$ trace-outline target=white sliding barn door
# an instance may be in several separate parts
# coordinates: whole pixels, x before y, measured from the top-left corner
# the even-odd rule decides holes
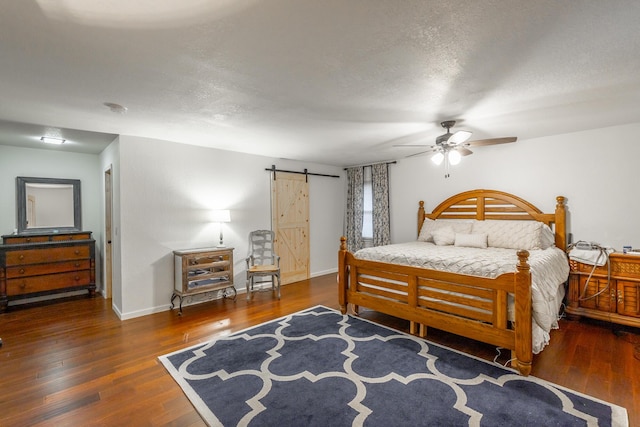
[[[309,197],[308,184],[306,180],[306,175],[280,172],[275,172],[275,180],[272,178],[272,227],[276,237],[275,247],[276,253],[281,257],[280,262],[282,285],[306,279],[310,276],[309,222]]]

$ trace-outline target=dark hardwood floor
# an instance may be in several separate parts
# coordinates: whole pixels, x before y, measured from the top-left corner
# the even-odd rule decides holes
[[[338,309],[336,278],[333,274],[282,287],[282,300],[275,300],[270,292],[257,292],[249,304],[241,294],[236,301],[216,300],[184,308],[184,316],[178,316],[176,311],[167,311],[121,322],[112,311],[110,300],[77,298],[53,304],[24,308],[10,307],[9,312],[0,315],[0,336],[5,343],[0,349],[0,426],[54,425],[59,426],[200,426],[204,424],[179,387],[157,360],[158,356],[318,304]],[[630,426],[640,426],[640,362],[638,354],[640,341],[637,329],[622,330],[603,323],[561,320],[561,329],[552,332],[551,345],[534,358],[532,375],[628,408]],[[430,329],[428,339],[492,361],[496,350],[491,346]],[[407,331],[407,322],[366,310],[361,316]],[[507,360],[506,354],[498,360]]]

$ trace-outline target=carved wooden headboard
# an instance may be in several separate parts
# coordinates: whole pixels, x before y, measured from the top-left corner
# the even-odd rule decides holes
[[[425,218],[433,219],[465,219],[488,220],[533,220],[542,222],[548,225],[555,232],[555,246],[566,251],[567,240],[566,229],[566,218],[565,197],[561,196],[556,197],[557,205],[554,213],[544,213],[530,203],[512,194],[494,190],[478,189],[460,193],[450,197],[441,203],[430,213],[425,213],[423,200],[419,202],[418,219],[418,235]]]

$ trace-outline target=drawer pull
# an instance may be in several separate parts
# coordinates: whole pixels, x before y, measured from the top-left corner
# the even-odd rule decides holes
[[[31,238],[26,238],[26,242],[31,242]]]
[[[80,252],[80,251],[76,249],[74,252],[77,256]]]
[[[80,263],[78,262],[77,261],[74,265],[76,268],[80,266]]]
[[[75,276],[74,279],[75,281],[79,281],[80,279],[80,277],[79,276]]]
[[[19,271],[20,274],[24,274],[25,273],[25,269],[21,268]]]
[[[19,285],[19,286],[21,289],[25,289],[26,287],[26,282],[25,284],[24,282]]]
[[[20,256],[19,254],[19,259],[22,260],[24,259],[24,255],[22,253]]]

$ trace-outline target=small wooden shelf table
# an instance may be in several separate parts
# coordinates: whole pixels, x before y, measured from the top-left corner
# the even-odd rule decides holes
[[[222,289],[224,298],[230,297],[235,300],[237,293],[233,281],[233,248],[205,248],[174,251],[175,274],[174,289],[171,299],[171,310],[175,307],[174,300],[179,297],[179,315],[182,314],[183,300],[197,295],[218,293]]]

